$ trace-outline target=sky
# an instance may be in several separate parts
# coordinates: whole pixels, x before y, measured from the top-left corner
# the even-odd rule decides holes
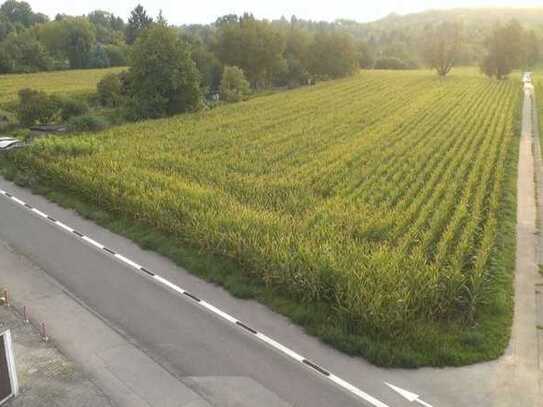
[[[512,7],[543,7],[542,0],[426,0],[373,0],[369,1],[359,0],[251,0],[139,0],[142,5],[146,8],[149,14],[156,16],[161,9],[169,23],[177,25],[214,22],[216,18],[226,14],[241,14],[246,11],[252,12],[258,18],[276,19],[282,16],[290,17],[292,15],[305,19],[332,21],[339,18],[355,20],[362,22],[371,21],[381,18],[391,13],[404,14],[432,9],[471,7],[507,6]],[[77,0],[26,0],[36,12],[41,12],[53,17],[58,13],[63,13],[71,15],[81,15],[97,9],[109,11],[126,19],[130,11],[137,5],[138,0],[98,0],[85,1]]]

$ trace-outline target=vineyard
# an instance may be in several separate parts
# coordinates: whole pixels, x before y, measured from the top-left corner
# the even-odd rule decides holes
[[[144,122],[115,128],[98,135],[51,137],[9,156],[9,167],[41,184],[76,198],[112,216],[157,231],[180,247],[188,246],[235,262],[247,283],[278,294],[285,300],[279,305],[262,294],[260,298],[307,327],[312,333],[350,353],[361,354],[382,365],[456,365],[499,356],[507,344],[511,319],[511,276],[513,270],[516,168],[521,87],[519,80],[498,82],[485,79],[474,71],[460,71],[443,81],[426,72],[366,72],[351,78],[269,96],[172,119]],[[215,279],[222,283],[228,276]]]
[[[20,74],[0,75],[0,106],[7,104],[16,100],[18,91],[24,88],[29,88],[44,91],[48,93],[83,94],[95,91],[97,83],[107,74],[113,72],[119,72],[126,68],[112,68],[108,69],[73,70],[65,71],[45,72],[29,74]]]

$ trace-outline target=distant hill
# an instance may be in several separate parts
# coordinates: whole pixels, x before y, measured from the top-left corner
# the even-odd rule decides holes
[[[460,62],[466,64],[476,64],[482,51],[482,44],[489,30],[498,22],[505,23],[513,19],[517,20],[528,30],[533,30],[541,39],[543,49],[543,7],[540,8],[485,8],[438,10],[433,10],[405,15],[392,14],[382,19],[368,23],[361,23],[349,20],[339,20],[335,23],[356,37],[367,42],[378,55],[394,56],[404,59],[416,59],[417,49],[424,37],[426,28],[447,21],[459,21],[463,23],[465,36],[465,49]]]
[[[424,12],[405,15],[392,14],[384,18],[371,23],[361,24],[364,27],[370,30],[385,30],[404,29],[447,21],[460,20],[468,27],[476,25],[482,27],[488,27],[497,22],[506,22],[512,19],[516,19],[528,28],[543,30],[543,7],[539,8],[483,8],[440,10],[431,10]]]

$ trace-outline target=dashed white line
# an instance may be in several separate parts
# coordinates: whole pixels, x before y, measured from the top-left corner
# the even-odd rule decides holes
[[[194,302],[223,319],[239,327],[261,341],[293,360],[301,364],[345,390],[375,407],[390,407],[379,400],[325,369],[310,360],[262,333],[255,330],[237,319],[231,315],[219,309],[206,301],[202,300],[166,279],[152,272],[128,258],[112,250],[83,234],[22,201],[4,190],[0,189],[0,194],[10,199],[19,205],[56,225],[60,228],[73,234],[100,250],[108,253],[130,267],[144,273],[166,287],[180,294],[191,298]]]
[[[85,241],[99,249],[103,250],[105,246],[86,236],[82,236],[81,238]]]

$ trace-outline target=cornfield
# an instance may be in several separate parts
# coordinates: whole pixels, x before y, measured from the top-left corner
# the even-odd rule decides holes
[[[492,295],[495,276],[491,270],[502,213],[501,199],[507,174],[505,164],[513,159],[518,137],[515,122],[522,97],[519,80],[495,82],[466,69],[442,81],[427,72],[365,72],[355,77],[259,98],[198,113],[116,127],[101,134],[47,138],[11,156],[13,163],[113,214],[122,214],[170,236],[181,244],[189,242],[206,251],[235,259],[250,277],[278,289],[297,302],[322,302],[356,326],[375,332],[402,332],[410,321],[474,320],[480,307]]]

